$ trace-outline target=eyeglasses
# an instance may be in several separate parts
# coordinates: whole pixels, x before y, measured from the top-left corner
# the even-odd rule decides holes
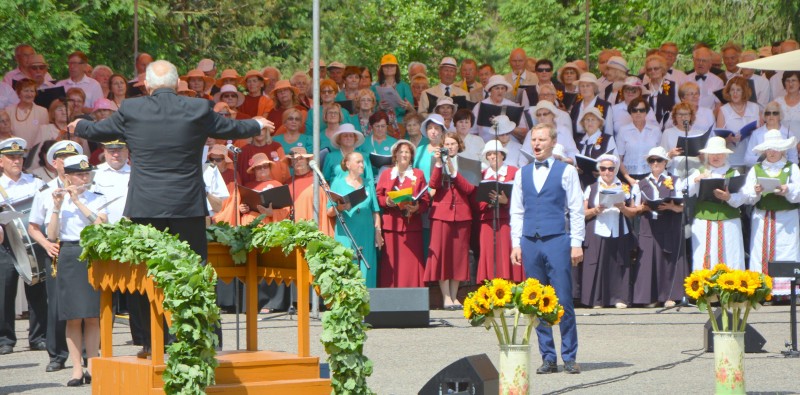
[[[537,117],[543,117],[548,116],[553,114],[550,112],[538,112],[534,115]]]
[[[649,72],[658,71],[662,69],[661,67],[649,67],[645,69],[647,70],[645,71]]]
[[[222,99],[237,98],[237,95],[235,94],[224,94],[220,96]]]
[[[48,66],[44,65],[37,65],[35,66],[30,66],[30,69],[35,70],[47,70]]]
[[[209,161],[210,160],[214,162],[220,162],[224,161],[224,157],[209,157]]]
[[[321,94],[331,94],[335,93],[335,91],[331,89],[326,89],[324,90],[320,90]]]
[[[780,116],[780,112],[778,111],[765,111],[764,114],[764,116]]]
[[[599,166],[598,168],[600,172],[609,171],[607,172],[612,172],[616,170],[616,167],[613,166],[609,167],[603,166]]]
[[[647,111],[647,109],[646,108],[642,108],[636,107],[638,108],[634,108],[630,111],[633,115],[633,113],[646,113]]]
[[[660,163],[665,162],[665,159],[659,157],[655,157],[653,158],[649,158],[647,159],[647,163],[652,164],[656,163]]]
[[[288,120],[286,121],[295,121],[299,122],[301,119],[298,117],[290,117],[286,119]]]
[[[536,72],[543,72],[541,73],[548,72],[552,72],[552,68],[538,68],[537,67]]]
[[[674,116],[679,117],[690,117],[692,113],[678,112],[674,114],[676,115]]]

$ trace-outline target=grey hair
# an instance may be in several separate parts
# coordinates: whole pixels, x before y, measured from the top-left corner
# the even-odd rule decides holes
[[[409,63],[408,67],[408,71],[410,72],[412,68],[416,66],[421,65],[427,74],[427,66],[423,63],[415,61],[413,61]]]
[[[152,91],[159,88],[166,88],[177,89],[179,76],[176,67],[168,61],[164,60],[158,60],[149,64],[146,69],[146,74],[145,78],[148,85],[148,89]],[[155,69],[159,69],[160,74],[155,71]]]

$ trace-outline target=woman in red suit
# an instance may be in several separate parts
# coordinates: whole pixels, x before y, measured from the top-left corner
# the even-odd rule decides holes
[[[376,195],[382,211],[382,225],[384,245],[381,255],[381,266],[378,271],[379,287],[419,287],[423,285],[424,261],[422,226],[422,216],[430,205],[430,197],[426,191],[427,185],[423,172],[412,167],[415,154],[415,147],[410,141],[402,139],[396,142],[391,149],[394,166],[389,170],[382,173],[377,185]],[[411,187],[413,198],[423,192],[416,201],[396,203],[387,195],[391,191],[403,190]]]
[[[433,155],[436,159],[436,164],[431,172],[430,187],[436,190],[430,210],[431,228],[431,239],[424,277],[424,281],[438,281],[443,298],[444,309],[459,310],[463,308],[457,298],[459,282],[469,280],[469,246],[472,215],[470,195],[476,190],[458,171],[456,155],[464,150],[464,143],[456,132],[450,132],[445,135],[444,146],[448,151],[445,159],[439,150],[434,151]],[[447,173],[442,169],[447,166]],[[447,174],[455,174],[454,178]]]
[[[510,258],[511,249],[509,203],[510,197],[501,191],[499,197],[494,190],[489,195],[494,204],[476,201],[477,210],[476,214],[480,220],[480,253],[476,280],[480,283],[487,279],[502,278],[518,282],[525,280],[524,271],[521,265],[511,265]],[[493,181],[497,180],[501,183],[512,183],[518,168],[504,164],[507,151],[498,140],[492,140],[487,143],[482,151],[481,157],[489,166],[483,173],[483,181]],[[497,223],[496,244],[496,254],[493,245],[495,239],[493,227],[495,212],[495,206],[499,202],[499,214]]]

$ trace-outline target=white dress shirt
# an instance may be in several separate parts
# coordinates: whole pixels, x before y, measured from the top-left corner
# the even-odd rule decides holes
[[[76,241],[80,240],[81,231],[92,223],[79,209],[69,194],[65,194],[59,216],[60,221],[59,232],[59,237],[61,241]],[[78,198],[94,213],[98,215],[106,213],[105,208],[99,208],[107,202],[105,196],[96,194],[90,191],[84,191]],[[48,211],[48,216],[51,216],[53,212],[53,206]]]
[[[706,78],[705,80],[701,79],[696,79],[696,72],[692,72],[687,76],[687,80],[696,82],[700,89],[700,95],[699,106],[713,110],[716,104],[720,103],[719,99],[713,93],[724,88],[724,83],[719,77],[709,72],[710,73],[705,74]]]
[[[85,93],[86,97],[84,104],[84,107],[92,107],[97,99],[103,98],[102,88],[98,82],[89,76],[84,75],[82,79],[76,82],[69,78],[59,81],[55,86],[63,86],[65,90],[69,90],[71,88],[80,88]]]
[[[621,157],[628,174],[633,175],[640,175],[649,173],[650,168],[646,161],[646,156],[651,148],[658,146],[661,142],[661,131],[656,127],[646,125],[641,132],[633,124],[629,124],[621,129],[616,138],[617,148],[616,154]]]
[[[203,176],[206,192],[220,199],[224,200],[230,197],[230,194],[222,176],[217,167],[208,165],[204,168]],[[210,202],[206,199],[208,212],[210,216],[214,215]]]
[[[94,191],[103,194],[108,201],[115,199],[107,208],[109,223],[116,223],[121,219],[126,202],[131,169],[127,163],[118,170],[113,169],[108,163],[103,163],[98,165],[94,177]]]
[[[12,87],[4,82],[0,82],[0,110],[5,108],[19,103],[19,99],[18,96]]]
[[[612,106],[611,117],[613,120],[613,135],[617,135],[621,129],[623,127],[632,123],[632,118],[628,111],[628,104],[623,101]],[[652,108],[646,113],[646,123],[651,126],[659,128],[661,127],[657,120]]]
[[[611,237],[615,238],[620,236],[620,222],[623,224],[622,235],[629,233],[629,229],[624,218],[620,221],[622,215],[620,209],[615,206],[610,207],[606,207],[602,212],[597,214],[595,224],[594,234],[603,237]],[[598,190],[595,195],[593,203],[594,207],[599,206],[600,191],[605,190],[609,190],[621,193],[624,193],[621,182],[616,178],[612,184],[607,184],[598,176]],[[584,200],[588,202],[591,194],[591,185],[584,190]],[[628,192],[625,199],[630,198],[630,193]]]
[[[577,172],[573,166],[566,166],[562,175],[561,186],[566,192],[566,207],[569,213],[571,247],[581,247],[584,239],[585,228],[583,206],[583,197]],[[524,208],[523,202],[522,179],[523,171],[516,171],[510,204],[510,220],[512,247],[516,248],[520,247],[523,226]],[[537,190],[541,190],[555,161],[552,156],[546,160],[549,166],[533,170],[533,182]]]

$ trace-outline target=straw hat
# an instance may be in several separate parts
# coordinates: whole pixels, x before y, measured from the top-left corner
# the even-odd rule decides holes
[[[485,161],[487,153],[498,151],[503,153],[505,158],[508,156],[508,152],[506,148],[502,144],[499,140],[489,140],[485,145],[481,153],[481,160]]]
[[[346,67],[343,63],[334,61],[335,62],[331,62],[327,67],[327,69],[337,68],[342,69],[346,68]]]
[[[571,69],[575,70],[576,74],[576,75],[580,76],[581,74],[581,69],[573,62],[568,62],[558,69],[557,74],[557,78],[560,82],[564,83],[563,78],[563,72],[567,69]]]
[[[513,122],[505,115],[496,116],[492,119],[492,123],[497,126],[497,135],[504,135],[512,132],[517,126],[514,122]]]
[[[443,131],[447,129],[446,128],[443,117],[439,114],[432,113],[422,122],[421,127],[421,131],[423,135],[427,138],[428,122],[432,122],[442,127]]]
[[[240,85],[245,85],[246,81],[251,77],[255,77],[259,78],[262,82],[266,83],[266,81],[270,79],[265,77],[259,71],[255,70],[249,70],[245,75],[245,76],[241,78],[240,83]]]
[[[726,147],[726,142],[724,138],[717,136],[715,136],[708,139],[707,143],[705,148],[699,150],[700,153],[709,154],[731,154],[734,152]]]
[[[314,155],[308,152],[306,148],[299,146],[295,146],[290,149],[290,153],[285,156],[284,159],[303,158],[310,159],[314,157]]]
[[[624,58],[617,56],[611,56],[605,66],[611,68],[620,70],[626,73],[630,71],[627,63]]]
[[[651,148],[648,152],[644,157],[647,161],[650,157],[657,157],[663,159],[668,163],[669,163],[670,159],[667,152],[663,147],[659,146],[654,146],[656,147]]]
[[[232,78],[236,80],[235,85],[238,85],[242,83],[242,78],[235,69],[224,69],[219,79],[217,79],[215,83],[220,89],[223,85],[223,80]]]
[[[275,85],[273,89],[270,93],[270,95],[275,102],[278,103],[277,94],[278,90],[287,89],[291,90],[294,94],[296,96],[299,94],[297,88],[291,85],[290,81],[286,80],[279,80]]]
[[[453,107],[453,112],[457,111],[458,107],[454,102],[452,98],[447,96],[443,96],[439,97],[433,110],[435,113],[439,107],[445,105],[449,105]]]
[[[757,153],[762,153],[768,150],[782,151],[786,151],[795,146],[795,138],[792,136],[787,139],[783,139],[780,131],[772,128],[765,133],[763,142],[754,147],[753,151]]]
[[[507,82],[504,76],[500,75],[494,75],[489,78],[489,79],[485,88],[486,91],[490,91],[494,86],[502,85],[507,87],[507,89],[512,89],[512,85]]]
[[[177,93],[179,94],[184,93],[189,93],[190,96],[194,96],[196,95],[196,91],[189,89],[188,84],[189,83],[183,80],[180,80],[178,83]]]
[[[265,153],[257,153],[249,160],[248,164],[249,166],[247,170],[248,175],[254,172],[255,168],[260,166],[267,165],[271,167],[272,163],[273,163],[268,157]]]
[[[237,93],[237,101],[236,108],[242,105],[245,99],[244,95],[236,89],[234,85],[227,84],[222,86],[219,92],[215,94],[213,98],[215,102],[220,102],[222,94],[229,93]]]
[[[214,144],[208,153],[208,156],[215,155],[224,157],[225,162],[230,164],[232,161],[231,159],[228,155],[228,151],[225,145],[219,144]]]
[[[457,68],[457,64],[456,60],[452,57],[444,57],[441,61],[439,65],[439,68],[447,66]]]
[[[341,148],[338,141],[340,135],[350,133],[354,134],[356,137],[356,141],[354,147],[356,148],[362,145],[365,140],[364,135],[360,131],[356,130],[352,124],[346,123],[340,125],[336,132],[332,135],[331,140],[331,145],[335,148],[339,149]]]
[[[577,123],[580,125],[587,114],[591,114],[595,116],[600,119],[602,125],[604,122],[604,118],[600,110],[593,106],[584,111],[580,116],[578,119]]]
[[[212,88],[210,87],[215,84],[215,79],[211,77],[205,75],[201,69],[194,69],[189,71],[186,75],[180,77],[180,80],[188,82],[190,78],[202,78],[204,82],[204,91],[207,91]]]
[[[585,82],[594,84],[597,89],[599,89],[599,83],[597,78],[594,74],[589,72],[585,72],[580,74],[580,77],[577,82],[579,83],[581,82]]]
[[[641,89],[641,95],[649,95],[650,93],[648,89],[647,89],[639,78],[635,76],[628,76],[624,81],[622,87],[633,87]]]

